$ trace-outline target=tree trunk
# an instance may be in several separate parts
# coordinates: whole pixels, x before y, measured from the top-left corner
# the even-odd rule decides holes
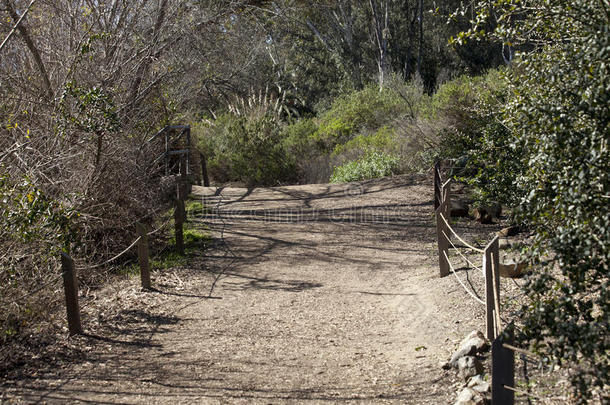
[[[146,75],[147,74],[154,59],[152,49],[159,40],[160,31],[164,21],[167,9],[168,0],[160,0],[159,10],[153,31],[153,35],[151,41],[151,52],[142,61],[136,72],[136,76],[133,81],[128,101],[129,109],[133,109],[138,98],[140,87]]]
[[[351,0],[345,2],[345,7],[341,4],[339,4],[339,8],[345,21],[344,25],[343,34],[345,40],[349,51],[351,63],[351,69],[352,81],[356,89],[362,89],[362,82],[360,70],[361,60],[361,54],[357,48],[354,38],[353,23],[354,25]]]
[[[423,0],[420,0],[419,3],[419,19],[418,17],[419,23],[419,47],[417,67],[417,71],[419,76],[421,77],[421,66],[422,62],[423,44]]]
[[[39,52],[39,51],[35,45],[23,20],[17,27],[17,29],[24,40],[28,48],[34,59],[42,79],[44,89],[44,98],[48,101],[53,101],[54,95],[48,74]],[[5,0],[4,2],[11,18],[16,24],[20,19],[20,18],[10,0]]]
[[[388,38],[389,40],[389,23],[388,2],[381,2],[381,9],[385,8],[383,17],[379,15],[379,11],[375,0],[371,0],[369,1],[371,9],[375,34],[376,43],[378,50],[377,62],[378,66],[379,74],[378,78],[380,90],[383,89],[384,85],[389,69]]]

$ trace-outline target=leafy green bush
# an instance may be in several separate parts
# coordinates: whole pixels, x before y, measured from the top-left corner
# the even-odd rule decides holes
[[[407,106],[397,93],[389,89],[379,90],[378,86],[369,86],[362,90],[353,92],[336,99],[329,110],[320,115],[318,130],[311,135],[321,151],[330,152],[338,145],[345,143],[361,133],[373,131],[389,123],[399,115],[407,112]]]
[[[363,134],[358,135],[345,143],[337,145],[331,153],[336,156],[346,153],[352,152],[361,153],[371,150],[384,151],[396,151],[397,147],[397,142],[395,129],[388,126],[383,126],[375,132],[369,135]]]
[[[569,367],[574,401],[585,404],[593,395],[602,403],[608,401],[607,390],[610,379],[610,259],[610,151],[608,144],[610,129],[610,22],[607,6],[602,1],[574,0],[534,0],[526,4],[515,0],[496,1],[496,11],[503,22],[492,35],[501,40],[508,36],[541,44],[537,52],[523,53],[513,61],[514,66],[508,73],[510,96],[506,103],[498,106],[498,115],[505,129],[489,133],[483,142],[487,149],[500,148],[505,152],[495,153],[499,157],[511,156],[516,164],[511,167],[498,167],[494,161],[488,162],[491,169],[503,171],[518,184],[511,189],[520,198],[521,220],[536,230],[530,257],[537,270],[528,277],[525,289],[528,300],[521,313],[523,326],[519,339],[531,344],[535,350]],[[488,2],[479,2],[477,21],[487,21],[489,11]],[[481,32],[487,27],[473,27],[473,33]]]
[[[280,124],[275,116],[267,114],[262,116],[238,116],[228,113],[220,116],[213,122],[208,122],[195,126],[195,132],[199,138],[200,146],[210,157],[208,161],[208,168],[211,175],[218,182],[237,181],[242,181],[251,186],[256,185],[273,185],[283,182],[295,181],[295,162],[288,154],[284,146]]]
[[[302,118],[287,126],[282,129],[282,140],[285,150],[291,155],[304,157],[319,153],[313,141],[313,134],[317,131],[318,127],[315,118]]]
[[[33,291],[57,277],[55,262],[60,253],[69,249],[71,243],[77,241],[76,231],[73,226],[73,218],[78,215],[74,210],[66,208],[45,194],[26,178],[16,180],[9,176],[4,167],[0,165],[0,221],[0,249],[4,252],[11,252],[20,247],[20,255],[4,254],[0,256],[0,303],[4,309],[0,316],[0,342],[18,334],[21,328],[46,317],[46,301],[40,297],[50,292],[43,290],[38,296],[26,297],[18,302],[13,301],[19,296],[23,296],[25,291]]]
[[[430,155],[432,159],[473,157],[483,144],[482,139],[488,126],[498,125],[498,121],[494,115],[496,111],[496,107],[504,101],[508,86],[501,70],[490,70],[486,75],[477,77],[462,76],[441,85],[438,90],[422,108],[422,116],[426,119],[437,123],[439,136],[435,154]],[[493,131],[497,128],[489,128]]]
[[[362,157],[354,161],[349,162],[341,166],[335,168],[330,179],[330,183],[339,183],[357,181],[382,177],[391,175],[396,173],[398,168],[399,158],[375,151],[371,151]]]

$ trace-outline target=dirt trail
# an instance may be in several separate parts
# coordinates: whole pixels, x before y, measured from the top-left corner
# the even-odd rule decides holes
[[[200,223],[209,225],[218,241],[199,262],[189,263],[195,277],[180,282],[191,285],[186,291],[166,295],[155,316],[137,315],[154,326],[137,331],[135,327],[89,353],[87,361],[5,386],[5,399],[17,402],[77,403],[258,403],[347,402],[433,404],[450,403],[455,397],[451,376],[442,371],[439,364],[447,358],[457,341],[478,324],[474,321],[458,322],[466,295],[450,278],[438,279],[430,180],[400,176],[350,185],[314,185],[256,189],[194,187],[193,193],[213,209],[197,219]]]

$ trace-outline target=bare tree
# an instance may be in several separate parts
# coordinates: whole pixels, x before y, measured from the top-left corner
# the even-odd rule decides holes
[[[389,50],[388,48],[390,32],[389,25],[389,20],[388,1],[381,1],[377,4],[376,0],[369,0],[372,18],[374,37],[374,41],[377,51],[378,81],[381,90],[384,86],[385,78],[387,77],[390,68],[389,57]]]
[[[169,71],[167,51],[183,38],[179,23],[188,10],[184,2],[177,0],[73,0],[39,1],[29,8],[30,0],[0,0],[0,32],[5,39],[14,28],[15,35],[3,44],[0,62],[0,213],[10,213],[12,220],[1,217],[0,246],[0,268],[11,268],[11,273],[0,271],[0,296],[14,297],[10,289],[17,282],[22,290],[34,289],[56,272],[51,265],[59,250],[70,250],[76,259],[93,260],[112,255],[133,237],[130,226],[135,220],[147,220],[162,200],[153,160],[157,158],[154,148],[143,145],[145,140],[172,116],[172,110],[162,108],[163,88],[172,76]]]

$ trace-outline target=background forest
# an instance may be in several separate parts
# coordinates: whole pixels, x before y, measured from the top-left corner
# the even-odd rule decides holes
[[[161,151],[146,141],[169,123],[191,124],[198,148],[208,157],[210,173],[216,183],[239,182],[247,186],[349,181],[426,170],[438,159],[455,158],[464,169],[458,174],[475,189],[477,200],[521,207],[514,220],[536,230],[536,239],[528,254],[540,270],[527,281],[528,300],[522,312],[523,336],[537,351],[577,366],[572,379],[576,400],[583,401],[607,387],[609,370],[609,327],[610,159],[608,152],[610,110],[610,7],[605,0],[499,0],[495,2],[408,0],[269,1],[87,0],[0,0],[0,262],[1,340],[12,341],[42,322],[49,307],[44,296],[16,304],[20,292],[38,290],[56,276],[58,252],[67,251],[81,261],[109,258],[129,242],[135,221],[151,221],[154,213],[166,204],[159,184],[160,168],[153,163]]]

